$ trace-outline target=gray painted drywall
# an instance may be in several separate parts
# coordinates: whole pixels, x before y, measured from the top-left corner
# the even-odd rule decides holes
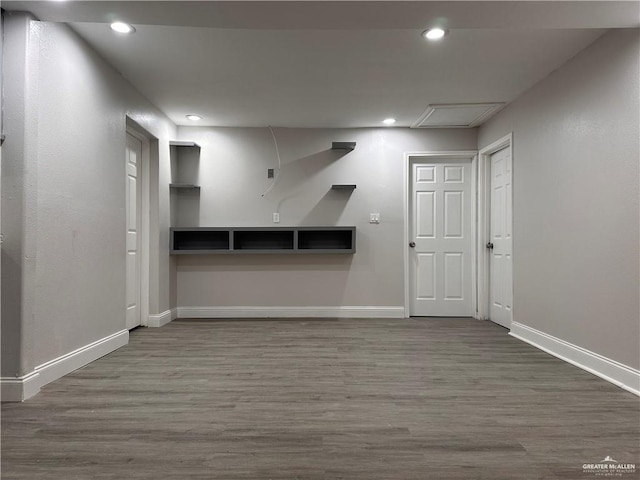
[[[18,377],[32,370],[33,364],[32,349],[24,347],[33,343],[33,300],[35,284],[35,248],[37,213],[35,190],[37,186],[37,160],[35,145],[28,140],[37,137],[37,122],[33,106],[38,103],[32,87],[35,79],[26,77],[25,72],[37,72],[37,62],[33,60],[33,39],[30,30],[31,17],[24,14],[4,13],[3,92],[3,106],[5,141],[3,145],[1,225],[3,237],[2,250],[2,323],[1,327],[2,349],[2,377]]]
[[[3,121],[4,102],[3,95],[3,76],[2,72],[4,44],[4,10],[0,9],[0,134],[4,134]],[[2,263],[1,246],[3,238],[1,233],[2,221],[2,203],[1,199],[2,185],[2,149],[0,145],[0,353],[2,350],[2,342],[1,338],[2,328],[2,293],[2,278],[1,267]],[[0,378],[2,375],[2,369],[0,365]]]
[[[17,77],[11,86],[5,81],[6,99],[20,93],[23,97],[14,114],[5,118],[5,129],[25,129],[21,136],[12,136],[12,141],[20,142],[15,150],[4,150],[2,220],[7,237],[16,236],[3,251],[4,265],[15,265],[22,276],[22,302],[18,306],[10,291],[18,288],[9,270],[3,269],[3,320],[9,311],[21,330],[22,344],[19,352],[21,373],[125,328],[125,180],[124,153],[127,116],[160,140],[154,144],[157,157],[152,165],[152,206],[151,259],[151,314],[169,309],[169,257],[164,244],[168,244],[169,202],[168,182],[170,174],[168,141],[176,135],[175,126],[65,25],[32,21],[22,14],[14,14],[19,25],[8,37],[4,70]],[[10,49],[9,42],[24,38],[30,47],[27,55],[20,51],[20,45]],[[12,365],[17,352],[2,349],[2,363]],[[4,187],[17,188],[27,212],[20,212],[19,198]],[[22,225],[12,225],[22,216]],[[17,170],[11,175],[12,164]]]
[[[524,95],[479,130],[480,149],[513,130],[514,186],[514,320],[637,369],[640,365],[639,239],[639,118],[640,38],[638,29],[610,31]]]
[[[181,181],[201,184],[199,199],[189,199],[185,208],[193,209],[198,201],[199,215],[192,221],[190,212],[179,210],[177,219],[185,226],[197,222],[201,226],[270,226],[274,211],[280,214],[280,225],[355,225],[357,229],[357,251],[355,255],[238,255],[182,256],[177,261],[177,302],[179,306],[310,306],[329,307],[352,306],[404,306],[403,220],[404,152],[459,150],[476,150],[476,130],[416,130],[397,128],[362,129],[274,129],[282,161],[276,185],[265,197],[261,196],[272,183],[267,177],[267,168],[278,168],[272,135],[267,128],[209,128],[179,127],[179,139],[196,141],[202,147],[199,163],[188,157],[177,173]],[[357,141],[357,148],[350,153],[330,150],[332,141]],[[333,183],[356,183],[357,187],[353,192],[330,190]],[[369,213],[381,213],[380,225],[369,224]]]

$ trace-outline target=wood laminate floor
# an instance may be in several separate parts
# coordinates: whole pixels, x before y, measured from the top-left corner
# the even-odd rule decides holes
[[[160,329],[132,330],[129,345],[49,385],[25,404],[2,404],[2,479],[113,479],[302,479],[396,480],[411,479],[568,479],[601,478],[581,471],[584,463],[597,463],[607,456],[640,467],[640,411],[637,397],[511,337],[500,326],[469,319],[301,320],[176,321]]]

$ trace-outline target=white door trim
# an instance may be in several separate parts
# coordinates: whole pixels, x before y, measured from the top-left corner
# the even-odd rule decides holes
[[[472,235],[474,239],[477,237],[476,228],[476,192],[477,151],[473,150],[465,150],[463,151],[442,151],[408,152],[404,154],[404,187],[403,191],[404,199],[403,205],[404,215],[404,246],[403,250],[404,262],[404,314],[405,318],[409,318],[411,301],[410,296],[410,254],[409,250],[410,234],[410,207],[411,195],[410,172],[412,161],[417,160],[427,160],[437,158],[458,158],[471,160],[472,180],[471,178],[472,204]],[[477,305],[476,268],[476,257],[474,248],[472,258],[472,305]]]
[[[491,193],[490,156],[494,153],[505,148],[509,148],[511,157],[513,162],[512,132],[480,150],[478,156],[478,204],[477,208],[478,216],[477,220],[478,230],[476,247],[477,263],[477,318],[484,320],[489,319],[489,255],[485,246],[490,238],[490,197]],[[512,271],[511,297],[513,300],[513,280],[514,276]],[[513,311],[514,307],[512,304],[510,324],[513,324]],[[511,200],[513,221],[513,187]],[[513,165],[511,171],[511,184],[513,185]],[[512,266],[513,264],[513,244],[512,246]]]
[[[140,266],[140,317],[142,326],[149,326],[150,290],[150,181],[150,139],[145,135],[134,127],[128,118],[126,132],[141,141],[142,147],[141,170],[141,205],[141,217]]]

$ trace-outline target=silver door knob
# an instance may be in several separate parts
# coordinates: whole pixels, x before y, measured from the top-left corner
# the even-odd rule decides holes
[[[411,248],[414,248],[416,244],[414,243],[416,242],[410,242],[409,245]]]

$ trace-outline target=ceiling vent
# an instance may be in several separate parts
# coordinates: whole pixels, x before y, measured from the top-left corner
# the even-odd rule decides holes
[[[412,126],[412,128],[468,128],[477,127],[489,118],[505,105],[504,103],[476,103],[474,104],[441,104],[429,105],[426,110]]]

